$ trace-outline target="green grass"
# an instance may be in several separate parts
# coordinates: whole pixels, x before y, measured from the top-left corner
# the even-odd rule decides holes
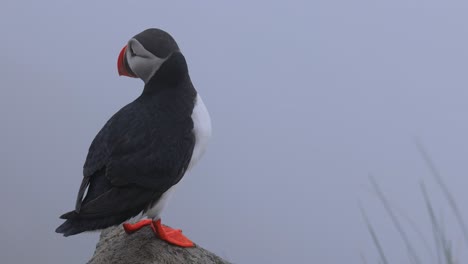
[[[431,247],[429,241],[425,238],[424,233],[419,230],[418,225],[411,221],[411,218],[395,209],[389,201],[374,178],[370,177],[372,187],[403,242],[404,248],[408,257],[409,263],[416,264],[427,264],[422,261],[421,253],[416,251],[415,242],[410,239],[404,227],[404,223],[408,223],[410,227],[418,235],[419,239],[418,243],[422,243],[427,252],[434,260],[430,263],[447,264],[464,263],[455,260],[454,253],[454,248],[450,238],[444,228],[442,218],[436,215],[433,204],[430,199],[424,182],[420,182],[420,189],[432,229],[432,239],[433,246]],[[446,200],[449,206],[450,210],[457,222],[465,243],[464,246],[468,245],[468,234],[465,222],[457,204],[434,163],[421,143],[416,142],[417,147],[430,172]],[[377,263],[389,264],[390,263],[385,253],[385,249],[378,237],[378,231],[376,231],[363,207],[359,205],[364,222],[370,234],[378,253],[379,259]],[[361,253],[361,258],[363,263],[368,263],[365,258]]]

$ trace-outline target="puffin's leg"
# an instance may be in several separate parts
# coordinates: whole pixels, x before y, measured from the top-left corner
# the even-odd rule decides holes
[[[176,245],[182,247],[194,247],[194,243],[192,241],[182,234],[182,230],[178,229],[174,229],[167,226],[161,224],[161,220],[159,219],[151,222],[151,227],[153,231],[160,239],[165,241],[171,244]]]
[[[151,225],[152,221],[151,219],[144,219],[132,224],[128,223],[124,223],[123,226],[124,229],[127,234],[130,234],[135,232],[139,230],[145,226],[150,225]]]

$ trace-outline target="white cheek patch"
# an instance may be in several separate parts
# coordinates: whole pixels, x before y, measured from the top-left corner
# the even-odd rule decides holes
[[[160,58],[148,51],[135,39],[131,39],[128,44],[126,56],[127,62],[129,66],[133,73],[134,73],[146,83],[151,79],[167,58]],[[128,49],[132,49],[136,55],[132,55],[132,52]]]

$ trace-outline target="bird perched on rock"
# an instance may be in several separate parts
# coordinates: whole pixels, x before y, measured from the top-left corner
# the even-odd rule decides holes
[[[123,225],[126,232],[131,233],[149,224],[156,235],[160,238],[172,244],[184,247],[194,246],[192,242],[182,234],[181,230],[173,229],[161,224],[160,215],[171,192],[186,173],[202,156],[211,133],[211,121],[205,105],[191,82],[186,61],[177,44],[171,35],[161,29],[148,29],[132,37],[119,54],[117,66],[119,74],[130,77],[139,78],[144,81],[144,89],[140,96],[113,115],[95,137],[90,147],[84,166],[82,183],[79,189],[75,209],[60,217],[67,220],[55,230],[59,233],[68,236],[87,231],[97,230],[120,224],[141,213],[148,218],[133,224],[127,222]]]

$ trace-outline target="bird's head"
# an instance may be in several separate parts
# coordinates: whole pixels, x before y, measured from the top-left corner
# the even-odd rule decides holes
[[[117,64],[119,75],[122,75],[141,79],[146,83],[153,77],[158,70],[171,55],[176,52],[179,52],[179,48],[173,37],[163,30],[152,28],[135,35],[121,51],[119,55]]]

